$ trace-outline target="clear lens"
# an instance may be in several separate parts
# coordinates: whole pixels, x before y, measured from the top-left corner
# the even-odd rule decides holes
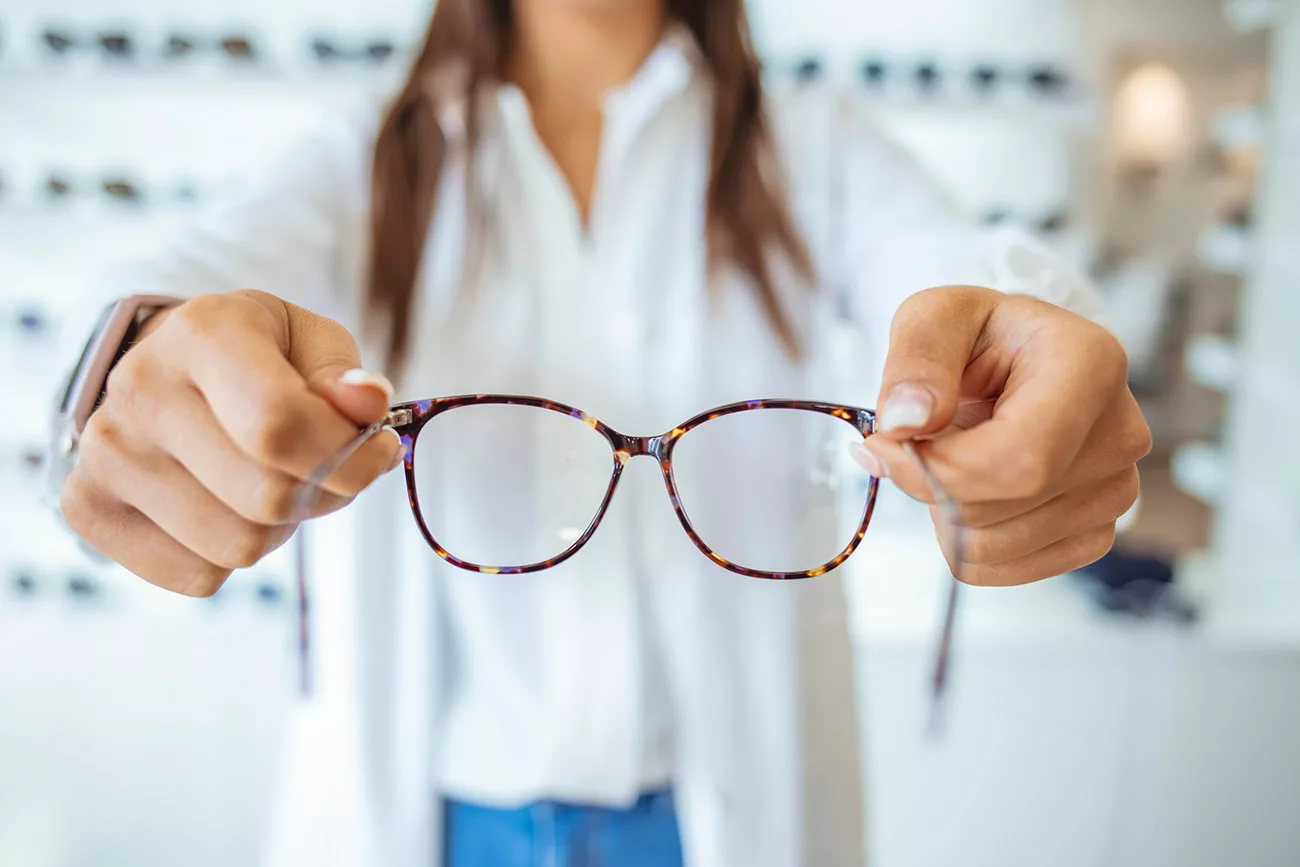
[[[502,568],[529,565],[552,559],[567,550],[592,522],[608,488],[615,460],[611,446],[602,435],[581,420],[547,409],[512,405],[472,404],[433,415],[417,436],[413,458],[420,512],[433,538],[454,556],[477,565]]]
[[[806,410],[752,409],[715,418],[684,434],[673,450],[673,474],[683,509],[702,542],[734,565],[767,572],[805,572],[826,564],[847,547],[861,521],[868,499],[868,475],[850,456],[848,445],[863,439],[855,425],[834,416]]]

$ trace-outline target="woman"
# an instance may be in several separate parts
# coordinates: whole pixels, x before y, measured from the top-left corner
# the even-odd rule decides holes
[[[360,365],[382,366],[410,398],[472,392],[538,393],[606,415],[629,433],[651,433],[725,400],[824,392],[882,363],[881,426],[857,458],[919,499],[932,493],[898,441],[946,429],[962,396],[998,402],[926,448],[938,477],[960,502],[969,541],[956,570],[976,584],[1018,584],[1079,567],[1110,548],[1116,518],[1132,504],[1147,432],[1124,383],[1124,354],[1099,328],[1062,307],[1089,310],[1087,288],[1029,243],[979,238],[845,103],[814,87],[775,98],[763,94],[740,0],[443,0],[405,86],[381,117],[323,132],[274,170],[260,187],[152,262],[122,274],[107,296],[153,293],[193,299],[153,315],[113,372],[60,500],[68,524],[94,546],[147,580],[186,594],[207,595],[291,536],[296,486],[363,426],[381,417],[393,396],[389,382]],[[446,574],[414,533],[395,477],[402,445],[389,433],[368,441],[330,480],[314,512],[334,512],[378,478],[354,509],[322,521],[313,535],[315,686],[295,729],[272,857],[281,864],[485,865],[608,863],[708,867],[856,862],[858,801],[838,795],[812,810],[804,796],[852,791],[853,756],[834,754],[835,773],[815,766],[818,729],[852,731],[852,683],[824,680],[847,669],[843,622],[819,610],[826,581],[779,585],[721,573],[635,492],[578,557],[538,577]],[[861,324],[867,336],[852,370],[837,370],[825,335],[836,319]],[[797,623],[812,608],[815,629]]]

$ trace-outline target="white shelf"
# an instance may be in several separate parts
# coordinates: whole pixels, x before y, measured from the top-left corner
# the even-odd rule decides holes
[[[1198,255],[1203,265],[1217,272],[1233,275],[1243,275],[1248,271],[1254,240],[1253,234],[1249,229],[1223,225],[1218,225],[1203,231],[1198,240]]]
[[[1216,115],[1212,124],[1212,137],[1216,144],[1230,150],[1248,150],[1260,147],[1264,144],[1267,132],[1267,123],[1264,111],[1259,105],[1240,105],[1225,110]]]
[[[126,64],[104,63],[82,64],[50,64],[43,66],[0,66],[0,85],[5,89],[81,89],[93,92],[110,91],[119,94],[123,86],[153,88],[161,93],[172,90],[178,97],[188,92],[193,99],[193,87],[202,85],[219,86],[222,90],[287,89],[319,93],[341,90],[365,92],[383,92],[398,85],[406,69],[405,64],[393,62],[383,66],[335,69],[302,65],[280,66],[265,64],[248,65]]]
[[[1200,385],[1222,392],[1227,392],[1232,388],[1237,378],[1240,355],[1238,348],[1232,341],[1220,335],[1204,334],[1192,337],[1187,344],[1184,354],[1184,366],[1190,378]]]
[[[1288,0],[1224,0],[1225,17],[1235,29],[1245,32],[1271,27],[1280,21],[1285,10]]]
[[[1171,469],[1175,483],[1184,492],[1210,505],[1217,503],[1224,491],[1225,471],[1223,455],[1219,448],[1211,444],[1198,442],[1184,445],[1175,450],[1171,460]]]

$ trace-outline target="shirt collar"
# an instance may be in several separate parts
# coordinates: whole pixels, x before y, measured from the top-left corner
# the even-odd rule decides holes
[[[706,80],[707,66],[701,50],[689,29],[682,22],[674,21],[668,25],[660,42],[629,81],[606,93],[605,110],[617,137],[633,136],[648,119],[674,96],[696,83]],[[457,64],[438,69],[429,74],[425,86],[431,97],[440,127],[450,143],[463,144],[467,134],[468,98],[464,84],[466,72],[462,65]],[[474,96],[479,102],[479,118],[527,118],[527,105],[520,88],[510,83],[488,82]]]

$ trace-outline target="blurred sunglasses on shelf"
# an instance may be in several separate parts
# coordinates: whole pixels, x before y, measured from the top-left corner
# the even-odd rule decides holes
[[[205,51],[212,51],[220,53],[233,60],[244,61],[254,61],[258,59],[259,52],[251,38],[245,35],[229,35],[218,38],[204,38],[192,35],[173,33],[167,37],[163,51],[164,57],[170,60],[181,60]]]
[[[310,47],[312,53],[318,61],[324,64],[347,62],[367,62],[380,63],[389,59],[397,52],[393,42],[386,40],[376,40],[357,47],[347,47],[327,38],[319,37],[311,40]]]
[[[134,205],[142,202],[144,198],[141,188],[130,180],[119,178],[106,178],[93,187],[98,192],[115,202]],[[76,195],[78,188],[70,179],[62,175],[53,175],[45,180],[44,189],[47,197],[57,200],[66,200]]]
[[[100,183],[100,188],[104,194],[114,201],[126,204],[138,204],[144,199],[140,188],[130,181],[122,179],[106,179]]]
[[[977,63],[969,69],[968,78],[971,86],[976,92],[987,95],[1014,84],[1025,87],[1031,96],[1042,97],[1056,97],[1066,94],[1071,88],[1071,76],[1065,71],[1047,64],[1039,64],[1023,70],[1004,68],[994,63]]]
[[[1047,236],[1057,234],[1067,229],[1070,223],[1069,211],[1064,208],[1057,208],[1033,217],[1017,216],[1007,207],[992,206],[979,217],[983,224],[993,226],[1012,223],[1032,231],[1037,234]]]
[[[1038,65],[1028,70],[1026,80],[1031,91],[1041,96],[1060,96],[1069,90],[1071,86],[1071,78],[1069,74],[1055,67],[1048,65]]]
[[[97,179],[73,177],[63,172],[55,172],[46,177],[40,188],[48,201],[67,202],[80,198],[101,197],[113,204],[136,206],[173,201],[184,203],[194,202],[202,196],[198,187],[193,181],[182,180],[169,187],[158,185],[147,185],[125,176],[111,175]]]
[[[1034,227],[1039,234],[1046,235],[1056,235],[1066,229],[1069,223],[1069,214],[1063,210],[1055,210],[1047,213],[1037,220]]]
[[[964,79],[972,92],[982,96],[990,96],[1011,87],[1024,88],[1030,96],[1044,98],[1050,97],[1057,98],[1068,95],[1074,88],[1072,76],[1066,71],[1050,64],[1039,64],[1024,68],[1015,68],[990,61],[979,62],[962,71],[948,69],[944,63],[931,60],[902,67],[901,74],[921,93],[931,95],[940,92],[950,71],[954,79]],[[888,60],[878,57],[868,57],[859,65],[858,75],[867,87],[878,88],[885,86],[895,74]]]
[[[993,226],[1001,225],[1007,223],[1011,218],[1011,213],[1008,209],[1000,207],[992,207],[987,210],[981,215],[980,220],[984,225]]]
[[[923,91],[932,92],[938,89],[942,82],[943,75],[938,64],[933,62],[924,62],[916,66],[913,72],[915,84]]]
[[[135,55],[136,45],[132,38],[124,32],[114,31],[87,37],[74,35],[71,31],[59,28],[48,28],[42,32],[42,42],[51,53],[61,58],[79,50],[101,50],[106,56],[118,59],[129,59]]]
[[[979,64],[972,68],[969,76],[972,86],[981,93],[988,93],[998,88],[1003,79],[1003,71],[998,67],[991,64]]]
[[[879,86],[884,84],[889,76],[889,66],[884,60],[876,59],[868,59],[861,64],[860,74],[864,82],[871,86]]]
[[[45,181],[44,188],[46,194],[49,198],[56,199],[65,199],[72,195],[73,188],[72,183],[65,177],[56,175],[50,177]]]
[[[820,59],[815,57],[810,57],[802,60],[795,67],[794,73],[796,81],[803,83],[813,82],[820,79],[823,74],[823,65]]]

